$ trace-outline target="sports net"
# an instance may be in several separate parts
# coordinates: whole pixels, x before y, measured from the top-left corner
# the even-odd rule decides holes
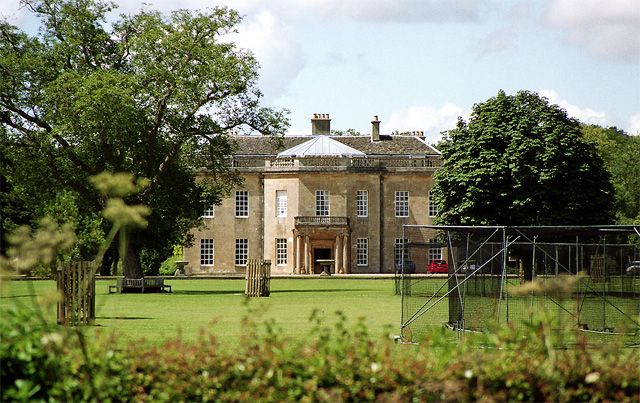
[[[629,226],[594,227],[466,227],[405,225],[404,230],[404,248],[397,287],[402,295],[402,317],[401,334],[404,341],[418,341],[432,326],[445,326],[457,330],[485,331],[501,324],[520,326],[540,315],[553,316],[558,323],[587,331],[630,335],[637,340],[640,333],[640,268],[633,269],[640,258],[640,250],[635,246],[640,238],[639,227]],[[439,270],[431,262],[439,259],[447,261],[446,273],[428,273]]]

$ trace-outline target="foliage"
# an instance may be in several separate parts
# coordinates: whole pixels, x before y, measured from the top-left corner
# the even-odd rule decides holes
[[[581,129],[586,139],[594,142],[598,153],[604,161],[605,165],[611,176],[615,192],[615,212],[617,224],[640,224],[640,136],[631,136],[614,127],[604,128],[594,125],[582,125]]]
[[[70,328],[51,324],[29,311],[18,309],[12,309],[5,312],[5,316],[0,323],[0,332],[3,336],[3,341],[0,345],[0,371],[2,387],[0,401],[33,401],[40,400],[63,401],[97,401],[118,400],[133,387],[130,383],[131,376],[128,372],[130,357],[115,348],[114,339],[102,336],[90,340],[86,338],[81,328]]]
[[[610,177],[593,145],[584,140],[578,122],[568,117],[565,111],[534,93],[522,91],[510,97],[501,90],[495,97],[474,106],[469,122],[459,121],[456,129],[449,131],[444,142],[440,145],[445,165],[436,173],[435,199],[439,206],[439,216],[437,220],[440,224],[498,225],[560,225],[605,224],[612,222],[613,192]]]
[[[0,256],[0,272],[16,273],[23,274],[30,274],[35,270],[43,267],[50,270],[61,251],[69,250],[75,242],[76,238],[71,225],[67,224],[60,227],[50,218],[45,218],[41,221],[40,227],[33,231],[29,226],[22,226],[17,229],[7,237],[10,246],[7,251],[7,256]]]
[[[181,260],[182,256],[177,255],[173,255],[166,259],[160,266],[158,274],[164,276],[170,276],[174,275],[177,269],[176,262]]]
[[[331,135],[340,136],[361,136],[361,133],[352,128],[348,128],[346,131],[338,130],[334,130],[332,129],[330,133]]]
[[[24,0],[24,4],[40,21],[39,35],[31,36],[6,22],[0,22],[0,69],[4,73],[0,85],[0,139],[4,164],[1,171],[3,194],[2,213],[8,227],[33,223],[61,191],[72,193],[76,218],[95,217],[106,201],[92,187],[87,178],[102,172],[129,172],[149,180],[149,185],[140,193],[126,197],[127,205],[144,204],[151,209],[148,226],[132,231],[124,260],[125,275],[132,277],[141,277],[139,253],[146,249],[155,251],[158,265],[169,253],[173,244],[187,242],[187,230],[198,225],[202,200],[218,203],[241,179],[228,163],[228,156],[234,149],[229,132],[258,130],[264,134],[280,134],[287,125],[286,111],[276,111],[259,107],[260,93],[256,86],[258,64],[252,55],[227,40],[240,21],[238,13],[226,8],[214,8],[203,12],[176,11],[167,16],[151,10],[121,17],[110,25],[105,18],[115,5],[99,0]],[[196,181],[196,171],[204,167],[211,175]],[[94,234],[95,222],[88,223],[88,234]]]
[[[552,328],[545,321],[535,321],[523,330],[504,328],[493,333],[451,343],[442,329],[435,330],[421,346],[405,346],[394,344],[389,338],[373,339],[362,321],[348,327],[344,315],[338,312],[338,321],[331,326],[325,324],[325,318],[317,312],[312,315],[313,329],[303,342],[292,341],[274,321],[255,322],[249,318],[262,315],[250,310],[246,318],[238,352],[221,348],[216,336],[203,331],[195,343],[186,343],[178,336],[158,346],[136,342],[121,350],[113,349],[113,339],[100,336],[89,343],[81,328],[75,329],[42,325],[31,315],[21,315],[18,310],[0,322],[4,339],[0,349],[3,401],[57,400],[212,401],[410,401],[414,400],[461,401],[484,400],[565,401],[632,401],[640,394],[640,371],[634,358],[635,352],[613,345],[602,347],[588,346],[582,342],[569,349],[555,349]],[[474,348],[481,342],[484,349]]]

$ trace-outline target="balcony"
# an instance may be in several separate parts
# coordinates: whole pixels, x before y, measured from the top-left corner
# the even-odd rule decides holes
[[[321,226],[344,227],[348,227],[348,217],[326,216],[299,216],[295,218],[295,227],[304,226]]]

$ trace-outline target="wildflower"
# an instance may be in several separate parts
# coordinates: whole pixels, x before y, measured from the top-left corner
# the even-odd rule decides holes
[[[465,378],[470,379],[473,377],[473,371],[471,369],[467,369],[466,371],[465,369],[464,376]]]
[[[591,372],[585,376],[585,383],[589,384],[594,383],[598,381],[600,376],[598,372]]]

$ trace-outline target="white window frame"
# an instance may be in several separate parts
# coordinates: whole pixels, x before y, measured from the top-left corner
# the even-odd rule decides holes
[[[287,266],[287,238],[276,238],[275,252],[276,260],[276,265],[281,266]]]
[[[235,198],[235,218],[247,218],[249,215],[249,192],[245,190],[236,191]]]
[[[402,218],[409,217],[409,191],[395,191],[395,217]]]
[[[408,239],[396,238],[394,244],[394,264],[398,266],[402,264],[403,258],[408,258],[408,251],[406,247],[405,247],[408,242]]]
[[[357,190],[356,201],[356,213],[357,217],[368,217],[368,190]]]
[[[328,190],[316,190],[316,216],[330,216],[330,194]]]
[[[249,248],[248,243],[248,239],[236,239],[235,246],[235,253],[234,260],[236,266],[246,266],[248,262],[248,250]]]
[[[429,190],[428,195],[428,216],[431,217],[437,217],[438,213],[438,207],[432,197],[432,192],[433,191]]]
[[[209,238],[205,239],[200,239],[200,266],[213,266],[214,264],[215,251],[214,246],[214,239]]]
[[[357,266],[368,266],[368,238],[356,238],[356,260]]]
[[[205,202],[204,210],[202,216],[204,218],[214,218],[215,214],[215,205],[212,203]]]
[[[287,217],[287,191],[285,190],[277,190],[276,193],[276,217],[282,218]]]
[[[434,260],[441,260],[442,258],[442,248],[429,248],[428,254],[428,258],[429,262],[433,261]]]

